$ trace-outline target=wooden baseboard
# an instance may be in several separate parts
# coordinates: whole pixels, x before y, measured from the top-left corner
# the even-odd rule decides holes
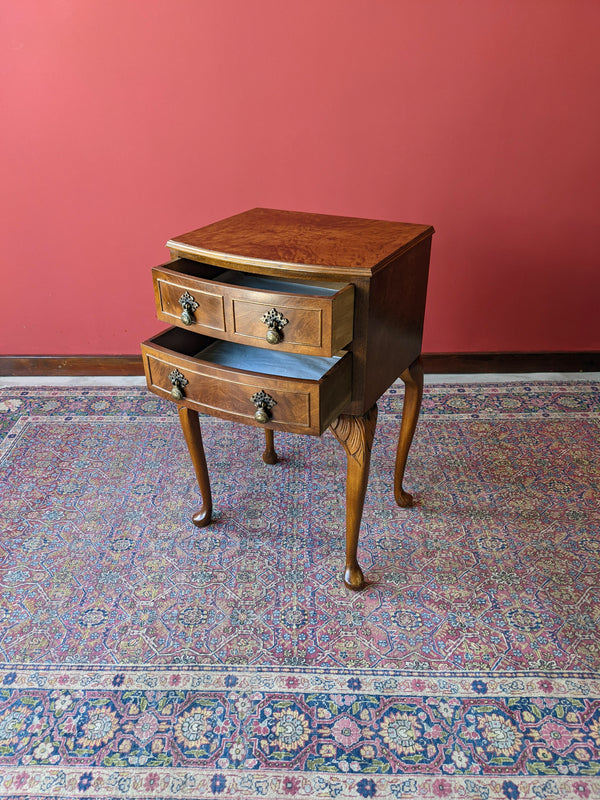
[[[423,354],[422,360],[425,372],[429,374],[490,373],[560,372],[600,371],[600,352],[561,352],[557,353],[471,353]],[[73,356],[0,356],[0,376],[130,376],[144,375],[141,355],[77,355]]]
[[[131,376],[143,375],[143,365],[141,355],[77,355],[73,356],[0,356],[0,376],[12,376],[16,377],[27,376]]]
[[[579,352],[489,353],[423,354],[424,371],[429,374],[496,373],[572,372],[593,372],[600,371],[600,352]]]

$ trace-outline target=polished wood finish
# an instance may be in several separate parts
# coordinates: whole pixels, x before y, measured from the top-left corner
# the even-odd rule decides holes
[[[266,424],[265,462],[276,461],[272,431],[276,429],[320,435],[328,425],[347,453],[345,586],[355,591],[366,585],[356,554],[377,416],[377,400],[400,375],[407,387],[396,469],[397,499],[402,506],[412,504],[412,497],[401,488],[403,475],[418,416],[423,384],[420,356],[432,230],[430,226],[262,209],[255,209],[168,241],[172,262],[153,271],[158,315],[176,326],[142,345],[149,388],[162,396],[171,397],[169,374],[175,367],[185,376],[186,384],[175,398],[180,406],[253,425]],[[319,380],[292,379],[294,364],[312,359],[317,355],[331,356],[343,347],[338,359]],[[280,341],[267,342],[260,317],[273,309],[287,319]],[[262,389],[277,402],[257,423],[250,397]],[[234,344],[210,349],[236,368],[201,358],[207,339],[205,333]],[[325,282],[334,293],[311,291],[294,293],[290,284],[303,280]],[[193,317],[181,319],[180,298],[186,290],[196,300]],[[264,352],[242,346],[260,344],[261,348],[277,347],[281,352],[264,357]],[[244,369],[249,358],[255,371]]]
[[[331,297],[280,291],[273,292],[243,287],[227,282],[227,276],[232,274],[232,270],[222,271],[213,266],[184,259],[176,259],[168,264],[152,269],[158,318],[172,325],[185,326],[181,319],[182,307],[178,301],[186,291],[197,301],[198,307],[193,313],[193,323],[186,328],[207,335],[217,335],[222,339],[264,348],[329,357],[351,342],[353,333],[354,286],[347,284],[336,284],[338,291]],[[282,330],[282,340],[274,346],[265,339],[267,328],[260,318],[274,307],[289,321]]]
[[[346,558],[344,572],[344,583],[350,589],[355,591],[363,589],[365,585],[363,573],[357,559],[357,551],[360,528],[369,473],[372,444],[375,431],[378,412],[377,405],[374,406],[363,416],[341,415],[331,424],[331,431],[346,451],[347,457],[346,514]]]
[[[356,296],[355,309],[354,339],[350,348],[353,353],[353,382],[352,403],[344,412],[359,415],[366,412],[409,365],[420,355],[430,253],[430,238],[417,243],[413,249],[389,261],[385,269],[379,270],[370,280],[358,279],[354,280]]]
[[[273,465],[279,462],[279,459],[275,450],[274,441],[274,433],[272,429],[267,428],[265,431],[265,450],[262,456],[263,460],[266,464]]]
[[[155,300],[158,318],[172,325],[184,325],[181,321],[182,307],[178,300],[187,290],[200,305],[193,313],[194,322],[188,329],[208,335],[226,332],[225,309],[223,291],[219,291],[220,285],[211,281],[224,271],[204,264],[198,264],[180,259],[163,266],[154,268],[152,272]],[[199,277],[195,277],[194,272],[200,273]]]
[[[275,347],[284,351],[331,357],[353,340],[354,287],[347,285],[332,298],[312,297],[277,294],[259,296],[257,292],[247,292],[246,297],[233,299],[231,314],[235,340],[259,347]],[[282,339],[277,345],[270,345],[265,339],[265,325],[260,318],[274,306],[289,322],[281,331]]]
[[[320,279],[346,280],[358,277],[370,277],[389,262],[415,246],[419,241],[430,238],[433,233],[432,226],[386,221],[260,208],[255,208],[169,240],[167,245],[173,255],[237,269],[251,268],[252,272],[292,277],[317,275]]]
[[[276,277],[341,280],[351,281],[355,292],[353,341],[347,346],[353,353],[352,402],[343,412],[361,416],[368,410],[406,368],[420,355],[428,274],[431,238],[433,230],[432,226],[296,212],[279,211],[259,208],[229,218],[168,241],[171,255]]]
[[[397,504],[402,507],[410,507],[414,504],[412,495],[403,489],[403,481],[409,450],[413,440],[421,405],[423,393],[423,372],[421,360],[417,359],[401,374],[401,378],[405,385],[405,391],[401,426],[396,457],[394,481],[394,494]]]
[[[47,376],[136,376],[144,374],[143,361],[139,354],[133,355],[101,355],[49,356],[0,356],[0,376],[20,377]]]
[[[194,468],[202,499],[202,505],[200,509],[192,518],[193,524],[200,528],[206,526],[211,522],[212,512],[212,497],[198,414],[197,412],[184,406],[178,408],[181,426]]]
[[[171,329],[143,343],[142,349],[149,388],[158,395],[171,399],[172,384],[168,376],[173,369],[178,369],[189,382],[184,388],[183,404],[198,411],[246,424],[265,427],[255,419],[256,409],[251,400],[252,395],[263,390],[276,400],[267,427],[298,433],[320,435],[349,402],[351,389],[352,363],[350,354],[346,354],[319,380],[281,377],[226,367],[202,360],[194,354],[213,340],[176,328]]]
[[[477,374],[486,373],[493,374],[516,373],[561,373],[600,372],[600,351],[584,351],[582,352],[508,352],[438,353],[423,354],[422,358],[425,374]]]

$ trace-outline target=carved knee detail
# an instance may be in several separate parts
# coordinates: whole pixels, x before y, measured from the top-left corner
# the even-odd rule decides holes
[[[349,415],[341,415],[331,424],[330,429],[336,438],[344,448],[348,456],[352,458],[359,463],[363,463],[366,457],[370,456],[375,431],[378,413],[377,405],[375,405],[361,417],[357,417]]]

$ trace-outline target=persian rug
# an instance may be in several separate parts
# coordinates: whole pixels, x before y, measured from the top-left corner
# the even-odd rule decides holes
[[[399,509],[393,501],[392,480],[403,388],[396,384],[381,400],[358,554],[370,585],[359,594],[343,587],[345,454],[330,433],[318,438],[276,434],[279,465],[262,463],[263,431],[203,417],[202,424],[216,511],[213,525],[197,530],[189,520],[198,507],[199,494],[174,407],[139,388],[0,389],[0,585],[0,798],[235,798],[241,800],[296,798],[455,798],[502,800],[600,797],[600,383],[574,382],[428,386],[407,470],[406,487],[418,500],[414,509]]]

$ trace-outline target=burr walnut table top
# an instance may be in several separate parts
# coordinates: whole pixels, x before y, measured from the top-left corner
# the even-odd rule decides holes
[[[260,208],[256,208],[173,238],[167,244],[173,254],[184,258],[242,266],[251,265],[255,272],[262,268],[284,267],[287,274],[304,273],[308,276],[316,274],[331,279],[345,279],[355,276],[369,277],[391,260],[433,234],[432,226],[397,222]]]

